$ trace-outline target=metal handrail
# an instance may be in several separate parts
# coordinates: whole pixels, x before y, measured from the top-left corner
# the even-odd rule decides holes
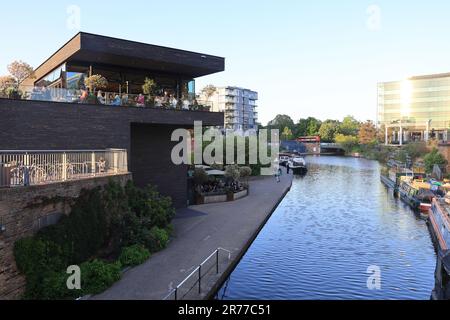
[[[220,273],[219,272],[219,252],[222,251],[228,253],[228,261],[229,259],[230,261],[232,252],[223,248],[219,247],[190,273],[186,278],[182,281],[163,298],[163,300],[166,300],[173,295],[175,300],[178,300],[178,291],[193,275],[198,274],[198,279],[196,283],[198,282],[198,291],[200,295],[201,293],[201,281],[203,277],[201,272],[203,267],[211,258],[215,256],[216,258],[216,274]],[[195,286],[188,290],[188,293],[196,286],[194,285]]]

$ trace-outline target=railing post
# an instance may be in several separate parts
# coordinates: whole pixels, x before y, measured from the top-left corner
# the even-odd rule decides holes
[[[65,151],[62,155],[62,180],[65,181],[67,180],[67,155]]]
[[[118,152],[114,151],[113,152],[113,159],[114,173],[117,174],[118,172]]]
[[[199,268],[199,272],[198,277],[199,275],[199,282],[198,280],[199,284],[199,294],[201,294],[201,267],[202,267],[200,264]]]
[[[95,153],[96,152],[92,152],[91,155],[91,173],[94,177],[96,173]]]
[[[179,300],[177,298],[178,291],[178,288],[175,288],[175,295],[174,293],[175,301]]]
[[[30,157],[28,153],[26,153],[24,157],[24,161],[23,178],[23,185],[25,186],[29,186],[30,184],[29,165],[30,167]]]
[[[217,249],[216,252],[216,272],[218,275],[219,271],[219,249]]]

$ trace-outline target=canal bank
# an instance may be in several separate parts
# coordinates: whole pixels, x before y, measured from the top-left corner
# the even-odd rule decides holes
[[[185,298],[192,299],[203,299],[211,297],[226,278],[256,237],[261,229],[290,189],[292,182],[292,176],[284,174],[278,184],[274,177],[258,177],[250,181],[250,193],[248,197],[232,202],[194,206],[179,210],[173,222],[174,228],[174,237],[167,248],[161,252],[155,254],[145,263],[126,272],[121,280],[103,293],[91,298],[97,300],[158,300],[162,299],[172,292],[175,287],[194,271],[196,267],[218,248],[223,248],[230,251],[230,259],[225,261],[221,260],[219,273],[212,272],[203,279],[200,293],[195,289],[190,291]],[[173,299],[173,295],[168,298]]]

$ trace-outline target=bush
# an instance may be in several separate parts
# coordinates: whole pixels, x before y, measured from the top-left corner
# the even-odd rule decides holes
[[[156,227],[154,227],[150,230],[144,230],[143,234],[144,244],[152,253],[160,251],[166,247],[170,238],[169,233],[167,230]]]
[[[439,165],[439,166],[447,164],[447,161],[444,156],[440,153],[439,153],[438,149],[434,148],[433,150],[424,157],[424,161],[425,165],[426,173],[430,173],[433,172],[434,165]]]
[[[139,244],[123,248],[119,260],[122,266],[136,266],[141,264],[145,262],[150,256],[150,252],[146,248]]]
[[[98,260],[92,260],[94,261],[82,263],[80,267],[81,271],[81,286],[83,295],[92,294],[98,294],[104,291],[121,278],[121,266],[120,262],[112,263],[108,263]]]
[[[138,189],[130,182],[124,189],[118,184],[110,182],[106,187],[82,192],[76,201],[69,216],[65,216],[55,225],[44,228],[33,237],[17,240],[14,246],[14,253],[18,269],[28,278],[25,297],[31,299],[52,299],[73,297],[76,293],[67,290],[65,281],[68,277],[65,273],[67,266],[82,264],[83,294],[101,292],[120,277],[120,264],[107,264],[97,260],[87,263],[83,262],[100,257],[115,258],[122,251],[120,259],[126,265],[134,265],[146,260],[150,253],[141,246],[145,246],[152,252],[159,251],[165,247],[169,239],[168,229],[175,212],[170,198],[161,196],[154,188]],[[122,247],[135,245],[140,243],[141,247],[132,247],[121,250]]]

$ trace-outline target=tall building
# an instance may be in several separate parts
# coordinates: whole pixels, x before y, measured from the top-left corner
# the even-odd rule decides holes
[[[385,130],[385,136],[386,144],[392,143],[401,145],[413,141],[427,141],[430,139],[436,139],[440,141],[448,141],[450,125],[450,73],[438,74],[412,77],[406,80],[390,82],[378,83],[378,104],[377,121],[379,128]]]
[[[258,128],[257,123],[258,118],[256,109],[257,107],[258,93],[254,91],[247,89],[236,87],[226,86],[228,87],[218,87],[212,96],[206,99],[203,94],[202,99],[206,100],[211,104],[211,111],[216,112],[224,112],[224,129],[228,132],[234,132],[251,134],[256,133]]]

